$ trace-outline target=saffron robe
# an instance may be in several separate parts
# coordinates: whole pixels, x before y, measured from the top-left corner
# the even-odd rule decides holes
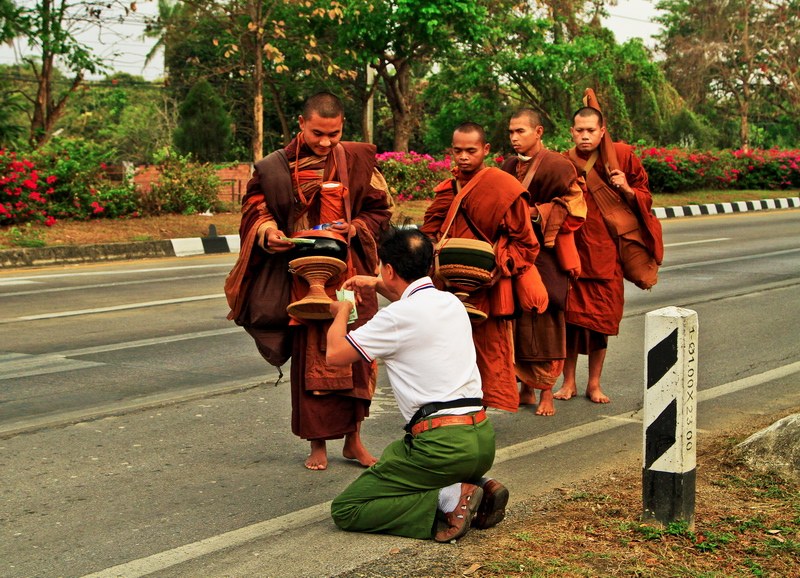
[[[495,167],[482,169],[486,172],[476,186],[462,201],[447,237],[486,240],[494,245],[502,239],[495,251],[495,273],[505,277],[520,278],[532,267],[538,251],[538,244],[532,229],[529,215],[528,194],[518,181]],[[473,336],[482,383],[484,405],[513,412],[519,408],[519,396],[514,369],[512,322],[492,314],[491,299],[495,286],[474,291],[469,301],[489,316],[484,322],[473,326]],[[436,186],[434,199],[426,212],[421,230],[437,242],[443,231],[448,211],[456,195],[453,180],[449,179]],[[463,186],[469,180],[457,175]]]
[[[580,277],[573,285],[568,296],[565,318],[568,323],[606,335],[617,335],[624,308],[624,295],[623,274],[616,243],[612,238],[590,191],[585,188],[584,193],[588,209],[586,222],[575,234],[575,242],[580,256],[582,269]],[[614,143],[621,170],[625,173],[628,184],[635,193],[637,204],[632,208],[636,211],[650,211],[653,203],[646,172],[631,146],[621,143]],[[592,168],[610,188],[615,190],[601,162],[595,162]],[[580,172],[591,155],[574,150],[583,163],[577,163]],[[663,244],[660,251],[663,255]]]
[[[303,162],[314,154],[304,146],[300,147],[298,160],[298,142],[296,138],[286,148],[274,152],[257,163],[242,205],[242,221],[240,227],[241,251],[237,263],[226,281],[226,292],[231,310],[229,317],[244,327],[253,338],[260,353],[272,365],[281,366],[291,355],[292,431],[301,438],[314,440],[335,439],[356,431],[359,423],[366,417],[375,384],[376,370],[374,364],[359,361],[346,368],[330,367],[325,362],[326,331],[330,321],[291,321],[285,309],[290,299],[293,276],[288,272],[288,253],[273,253],[263,247],[264,227],[273,226],[289,236],[298,231],[319,224],[320,214],[331,216],[323,207],[319,186],[323,181],[342,180],[343,172],[337,168],[334,151],[325,158],[311,159],[310,170],[319,167],[320,178],[309,178],[309,171],[304,169],[297,183],[289,163]],[[374,274],[378,262],[376,241],[381,230],[387,226],[390,214],[385,184],[376,167],[374,146],[361,143],[340,142],[346,159],[351,219],[355,232],[350,241],[350,267],[347,274]],[[377,298],[358,304],[359,319],[352,326],[358,327],[372,317],[377,310]],[[299,183],[309,204],[303,204],[297,191]]]
[[[564,313],[569,285],[569,279],[556,255],[556,246],[565,239],[564,234],[571,234],[582,225],[586,214],[586,207],[574,165],[560,154],[543,149],[529,161],[523,161],[516,156],[508,158],[501,169],[515,176],[521,183],[525,178],[529,167],[541,159],[528,188],[532,216],[536,221],[533,226],[540,248],[535,264],[548,291],[550,301],[547,309],[540,313],[524,313],[515,323],[515,359],[517,376],[527,385],[540,389],[551,389],[563,370],[563,364],[566,357],[566,329]]]

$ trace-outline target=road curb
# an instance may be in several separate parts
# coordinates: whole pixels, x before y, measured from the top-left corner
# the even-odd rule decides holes
[[[724,214],[764,210],[796,208],[800,208],[800,197],[792,197],[790,198],[767,199],[765,200],[733,202],[697,205],[666,207],[661,207],[652,209],[653,214],[660,219],[665,219],[692,216]]]
[[[176,257],[220,253],[238,253],[240,248],[240,240],[238,235],[225,235],[139,242],[10,249],[0,251],[0,269],[56,265],[166,257]],[[652,212],[658,219],[663,220],[674,218],[747,212],[754,211],[800,208],[800,197],[791,197],[764,200],[653,208]]]

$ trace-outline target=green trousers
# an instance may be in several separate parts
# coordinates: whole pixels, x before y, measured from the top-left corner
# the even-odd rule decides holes
[[[348,531],[383,533],[423,539],[432,539],[440,489],[458,482],[476,482],[492,467],[495,454],[495,438],[491,420],[487,419],[476,425],[455,425],[439,427],[414,436],[408,434],[402,439],[391,443],[384,451],[379,461],[365,471],[332,502],[331,512],[334,522],[341,528]]]

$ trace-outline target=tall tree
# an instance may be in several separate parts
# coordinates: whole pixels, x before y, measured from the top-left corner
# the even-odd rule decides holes
[[[179,108],[178,113],[178,125],[174,134],[174,144],[179,151],[184,154],[192,153],[199,162],[219,162],[225,160],[230,142],[230,118],[225,110],[221,99],[207,81],[201,81],[194,85]]]
[[[325,48],[319,45],[312,31],[319,20],[340,24],[342,11],[337,1],[322,0],[184,0],[187,21],[204,22],[214,28],[213,33],[206,36],[205,41],[217,55],[208,61],[214,61],[218,64],[210,69],[201,58],[190,56],[193,65],[206,66],[205,78],[225,79],[240,78],[248,93],[250,118],[252,129],[251,151],[254,161],[263,156],[264,140],[265,95],[279,121],[285,143],[292,137],[286,98],[298,93],[298,86],[311,75],[311,67],[324,65],[328,74],[343,73],[327,54]],[[174,33],[191,34],[192,30],[175,28]]]
[[[665,71],[682,96],[695,105],[710,101],[722,109],[732,110],[739,119],[739,145],[743,148],[750,147],[750,128],[752,111],[774,96],[776,84],[781,85],[797,73],[797,38],[800,32],[797,1],[769,0],[663,0],[656,6],[666,14],[659,18],[665,29],[659,38],[662,51],[666,54]],[[782,57],[793,51],[795,60],[787,63]]]
[[[394,150],[408,151],[409,143],[421,105],[420,98],[423,79],[445,55],[465,45],[478,45],[487,33],[490,8],[501,9],[511,5],[503,0],[483,0],[475,2],[464,2],[460,0],[354,0],[347,3],[343,16],[344,24],[339,33],[340,47],[354,49],[362,63],[372,65],[381,81],[381,88],[391,109],[394,134]]]
[[[19,6],[13,32],[26,39],[29,51],[20,58],[32,68],[37,88],[36,95],[30,99],[32,104],[30,139],[32,146],[40,146],[50,138],[55,124],[64,113],[64,109],[69,98],[81,84],[86,73],[95,73],[103,68],[101,59],[92,53],[91,49],[77,39],[81,32],[107,24],[110,14],[117,18],[135,9],[135,2],[129,5],[119,0],[88,1],[54,0],[40,0]],[[66,68],[71,78],[65,89],[59,89],[54,81],[57,62]],[[27,97],[24,91],[19,92]]]

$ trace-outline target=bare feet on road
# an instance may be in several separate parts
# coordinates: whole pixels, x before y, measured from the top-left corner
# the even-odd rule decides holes
[[[327,461],[326,442],[323,440],[314,440],[310,442],[311,446],[311,454],[305,463],[305,467],[312,470],[323,470],[327,468]]]
[[[545,389],[541,391],[539,405],[534,415],[549,416],[555,415],[556,411],[553,401],[554,398],[552,389]]]

